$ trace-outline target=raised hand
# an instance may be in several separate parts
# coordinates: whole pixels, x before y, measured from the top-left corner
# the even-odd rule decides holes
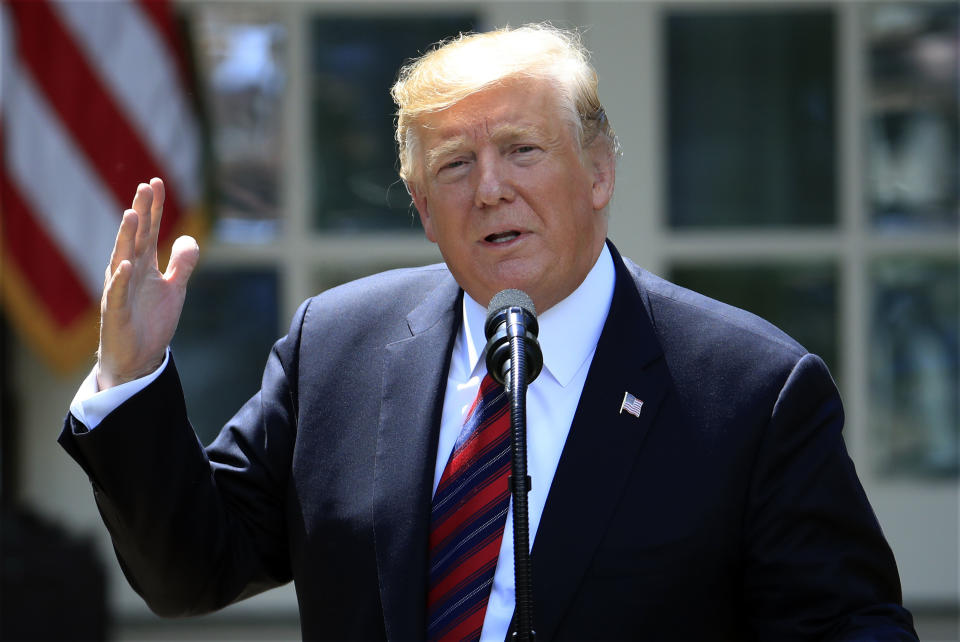
[[[165,274],[159,271],[157,252],[158,235],[165,195],[163,180],[154,177],[149,184],[139,184],[131,208],[124,212],[109,264],[105,274],[104,290],[101,302],[101,321],[97,379],[101,390],[147,375],[159,366],[176,329],[184,302],[187,282],[198,260],[199,248],[195,240],[187,235],[175,240]]]

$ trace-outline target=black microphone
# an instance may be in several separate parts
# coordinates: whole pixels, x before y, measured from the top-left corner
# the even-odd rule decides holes
[[[488,306],[485,327],[485,335],[488,341],[486,360],[487,370],[495,381],[509,388],[509,380],[511,352],[510,337],[522,337],[525,349],[526,377],[527,383],[532,382],[540,373],[543,363],[542,351],[538,342],[538,325],[533,301],[525,292],[515,289],[505,289],[494,295]]]
[[[488,306],[485,334],[487,339],[486,369],[492,378],[505,387],[510,397],[511,445],[511,473],[508,484],[513,500],[514,573],[515,577],[515,612],[512,638],[518,642],[530,642],[536,638],[533,628],[533,588],[532,567],[529,552],[529,525],[528,494],[533,483],[527,473],[526,438],[526,386],[539,375],[543,364],[542,352],[537,339],[538,327],[534,303],[526,293],[515,289],[506,289],[494,295]]]

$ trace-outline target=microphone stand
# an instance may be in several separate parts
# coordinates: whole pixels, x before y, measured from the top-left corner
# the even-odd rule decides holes
[[[512,463],[509,485],[513,500],[513,527],[514,547],[516,620],[513,638],[519,642],[533,642],[535,635],[533,629],[533,605],[532,572],[529,550],[528,494],[531,488],[531,480],[527,471],[526,428],[526,413],[527,369],[525,345],[525,337],[515,330],[525,328],[521,318],[521,323],[507,323],[511,357],[509,374],[505,378],[505,384],[510,396],[511,437]],[[509,310],[508,316],[514,314],[514,310]]]
[[[526,425],[526,394],[528,384],[538,376],[543,366],[542,352],[537,341],[538,326],[533,302],[527,294],[519,290],[507,289],[498,293],[491,299],[484,329],[488,342],[486,348],[486,363],[488,371],[495,380],[503,385],[510,395],[511,441],[512,460],[509,487],[513,501],[513,521],[515,584],[515,607],[512,641],[532,642],[535,637],[533,626],[533,592],[532,569],[530,560],[528,495],[532,482],[527,472]]]

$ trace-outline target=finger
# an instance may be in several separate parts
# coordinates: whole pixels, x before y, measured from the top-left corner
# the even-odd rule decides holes
[[[150,237],[151,227],[151,209],[153,198],[153,192],[150,186],[144,182],[138,185],[131,209],[135,210],[139,217],[139,223],[136,236],[135,251],[138,256],[151,249]],[[153,247],[154,251],[156,247],[156,242],[154,239]]]
[[[129,209],[124,212],[111,257],[110,272],[114,272],[119,264],[121,260],[132,260],[134,257],[135,245],[135,239],[139,224],[139,216],[135,210]]]
[[[133,264],[128,260],[123,260],[118,265],[108,282],[104,293],[103,312],[115,312],[126,307],[128,301],[129,287],[130,282],[133,271]]]
[[[153,198],[151,208],[151,225],[150,234],[155,239],[159,238],[159,232],[165,200],[165,187],[162,179],[156,177],[150,180],[149,184],[152,190]]]
[[[199,247],[195,239],[189,236],[181,236],[174,242],[164,279],[181,287],[185,287],[198,262],[199,256]]]
[[[136,211],[129,209],[124,212],[119,228],[108,266],[105,275],[105,288],[107,282],[116,270],[120,262],[124,260],[133,260],[135,248],[135,238],[139,219]]]

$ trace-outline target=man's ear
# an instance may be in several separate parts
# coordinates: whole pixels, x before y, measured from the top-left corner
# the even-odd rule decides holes
[[[432,219],[429,212],[427,198],[423,190],[419,189],[414,183],[407,183],[407,188],[409,193],[418,212],[421,223],[425,231],[425,235],[429,241],[436,243],[436,239],[432,225]]]
[[[605,141],[598,137],[588,150],[588,159],[591,164],[593,174],[592,199],[594,210],[599,211],[605,208],[612,198],[614,190],[616,174],[616,162],[615,155]]]

